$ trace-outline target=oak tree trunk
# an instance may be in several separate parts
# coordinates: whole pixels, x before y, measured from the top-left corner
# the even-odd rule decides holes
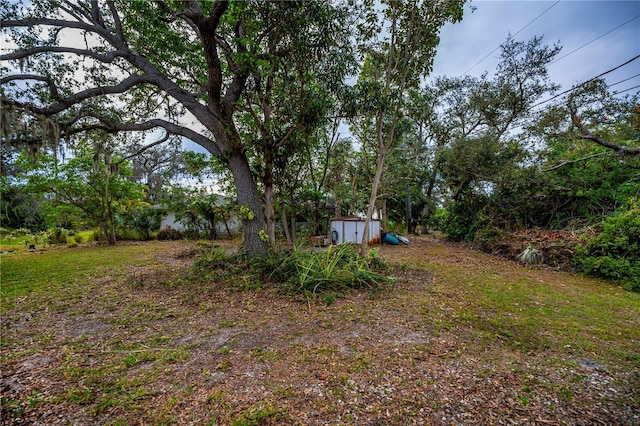
[[[259,193],[256,186],[245,154],[239,150],[235,150],[231,155],[229,159],[229,167],[233,176],[238,195],[238,204],[241,206],[247,206],[254,215],[252,221],[245,217],[242,218],[243,231],[244,235],[244,249],[249,257],[254,257],[267,254],[267,245],[260,237],[259,231],[264,229],[265,221]]]

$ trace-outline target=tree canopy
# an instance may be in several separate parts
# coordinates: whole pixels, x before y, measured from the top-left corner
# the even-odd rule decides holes
[[[264,216],[259,192],[248,161],[249,144],[257,141],[243,139],[239,111],[251,111],[252,101],[262,102],[264,115],[261,125],[265,129],[271,126],[269,115],[270,78],[292,64],[283,58],[300,58],[295,68],[301,87],[308,78],[336,77],[329,60],[322,67],[307,58],[335,57],[334,53],[347,33],[348,5],[340,6],[324,2],[298,2],[156,1],[152,2],[37,0],[27,5],[3,3],[0,15],[5,30],[17,47],[1,59],[11,61],[20,72],[10,72],[4,67],[2,101],[3,121],[26,122],[44,119],[53,123],[55,138],[70,141],[77,134],[99,130],[109,132],[147,132],[160,128],[167,134],[188,138],[225,162],[233,176],[239,202],[252,212],[252,220],[244,219],[245,247],[250,254],[265,253],[265,244],[258,236],[264,225]],[[303,115],[291,125],[295,128],[311,118]],[[16,139],[19,132],[13,132],[7,139]],[[349,69],[336,60],[343,72]]]
[[[595,78],[561,92],[546,70],[561,50],[559,42],[548,46],[540,36],[524,41],[510,37],[500,46],[498,67],[477,77],[429,76],[443,24],[461,20],[466,1],[291,1],[283,2],[200,0],[107,1],[35,0],[0,4],[3,37],[6,43],[0,80],[2,213],[10,225],[45,228],[51,216],[37,210],[48,198],[60,200],[67,185],[83,190],[81,182],[104,182],[96,198],[111,199],[112,212],[91,216],[107,236],[117,219],[118,199],[138,199],[161,204],[165,189],[183,216],[193,215],[192,228],[215,235],[215,225],[235,212],[242,222],[245,249],[250,256],[262,255],[277,241],[279,219],[284,239],[293,244],[302,222],[312,234],[323,234],[330,215],[365,214],[368,221],[377,208],[386,226],[396,225],[411,233],[416,222],[440,227],[449,238],[478,241],[501,230],[531,227],[556,228],[596,223],[637,205],[640,136],[638,95],[622,97],[611,91],[604,80]],[[206,175],[215,176],[226,195],[235,197],[236,204],[215,205],[217,198],[209,191],[166,187],[178,176],[195,175],[202,181]],[[18,157],[45,152],[39,164],[60,169],[50,175],[49,193],[21,190],[34,187],[36,171]],[[126,182],[139,184],[132,195],[115,189]],[[350,137],[339,134],[344,125],[349,125]]]

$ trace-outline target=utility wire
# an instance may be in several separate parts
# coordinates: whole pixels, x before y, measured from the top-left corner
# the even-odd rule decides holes
[[[627,78],[614,83],[608,84],[607,82],[607,85],[609,88],[619,84],[623,83],[632,79],[640,76],[640,73],[635,75]],[[612,94],[615,95],[621,94],[639,87],[640,86],[636,86],[620,91],[613,91]],[[561,100],[552,105],[552,107],[555,106],[562,104]],[[528,111],[532,109],[536,106],[541,104],[537,104],[531,107],[530,107]],[[577,86],[575,88],[579,87],[581,86]],[[546,102],[550,100],[552,99],[545,101]],[[573,90],[573,87],[572,89],[569,90]],[[522,119],[525,120],[525,118]]]
[[[514,37],[542,16],[548,11],[559,3],[562,0],[557,0],[556,2],[541,13],[528,23],[514,34],[510,37]],[[502,46],[500,45],[494,49],[464,72],[463,75],[465,75],[474,68],[495,52]]]
[[[563,95],[583,86],[592,81],[596,79],[612,72],[624,66],[625,66],[639,58],[640,58],[640,54],[623,63],[588,80],[558,94],[557,94],[550,98],[540,102],[529,108],[531,109],[548,102]]]
[[[549,65],[551,65],[570,55],[583,48],[605,36],[627,24],[639,18],[640,18],[640,14],[629,20],[607,32],[584,44],[568,53],[560,57],[549,63]]]
[[[617,83],[608,84],[608,87],[611,87],[627,81],[639,76],[640,76],[640,74],[637,74],[635,75],[620,81],[616,82]]]
[[[638,88],[640,88],[640,85],[636,85],[636,86],[620,91],[617,91],[613,93],[616,95],[621,94],[632,90]]]

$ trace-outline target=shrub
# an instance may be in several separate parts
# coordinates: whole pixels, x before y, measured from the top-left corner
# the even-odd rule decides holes
[[[129,217],[127,221],[133,230],[139,235],[140,239],[145,240],[149,240],[152,232],[160,227],[159,213],[157,210],[148,209],[136,212]]]
[[[289,271],[293,272],[284,282],[285,288],[295,293],[322,293],[357,288],[367,287],[374,288],[380,283],[387,281],[384,276],[372,269],[372,264],[381,262],[375,255],[368,258],[359,256],[355,246],[347,244],[342,244],[336,247],[330,247],[324,251],[320,252],[308,250],[295,250],[283,264]]]
[[[183,238],[183,234],[179,231],[173,228],[167,226],[165,228],[158,232],[157,239],[160,240],[178,240]]]
[[[491,216],[486,213],[484,209],[484,197],[474,196],[466,200],[450,203],[445,213],[441,215],[440,224],[440,230],[446,235],[447,239],[455,241],[466,241],[470,242],[474,241],[477,232],[485,228],[491,227],[492,221]]]
[[[197,258],[194,264],[195,269],[200,270],[214,270],[228,265],[233,262],[240,260],[234,255],[228,254],[224,248],[220,248],[213,244],[210,247],[199,245],[196,250],[197,254]]]
[[[321,251],[306,249],[299,246],[287,250],[273,251],[266,255],[247,260],[242,254],[228,253],[223,249],[214,246],[198,248],[198,256],[193,269],[194,276],[201,277],[209,276],[206,271],[216,271],[215,276],[217,280],[233,277],[234,283],[250,281],[255,282],[270,282],[289,294],[325,295],[325,304],[335,294],[348,289],[367,287],[374,289],[380,284],[389,280],[380,273],[387,267],[374,250],[367,258],[358,255],[356,246],[344,244]]]
[[[517,257],[526,263],[531,264],[544,264],[544,257],[543,253],[539,250],[530,245]]]
[[[583,245],[578,247],[575,261],[577,268],[587,275],[620,281],[623,287],[629,290],[640,292],[640,203],[636,202],[631,203],[622,211],[607,218],[603,223],[603,232]]]
[[[304,249],[299,246],[287,251],[274,252],[266,256],[260,257],[252,261],[252,269],[263,278],[278,283],[285,291],[295,294],[326,294],[349,289],[366,287],[375,288],[381,283],[389,280],[380,273],[384,268],[384,263],[374,250],[368,257],[360,257],[357,252],[357,247],[347,244],[343,244],[321,251]]]
[[[67,239],[70,235],[70,231],[64,228],[60,227],[55,227],[57,228],[52,228],[47,231],[48,236],[50,244],[67,244]]]

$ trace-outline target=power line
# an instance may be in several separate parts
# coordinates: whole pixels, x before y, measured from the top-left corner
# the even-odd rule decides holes
[[[640,74],[637,74],[635,75],[620,81],[616,82],[617,83],[608,84],[608,87],[611,87],[627,81],[639,76],[640,76]]]
[[[559,3],[562,0],[557,0],[556,2],[541,13],[528,23],[514,34],[510,37],[514,37],[542,16],[548,11]],[[494,49],[464,72],[462,75],[465,75],[474,68],[499,49],[502,46],[500,45]]]
[[[640,76],[640,74],[637,74],[622,80],[610,84],[608,82],[607,85],[609,88],[633,79]],[[640,86],[634,86],[634,87],[620,91],[613,91],[612,94],[615,95],[621,94],[639,87]],[[585,82],[580,85],[568,90],[568,92],[581,86],[598,77],[594,77],[594,78]],[[528,109],[530,110],[536,106],[549,101],[554,98],[551,98],[547,100],[533,106]],[[555,103],[553,106],[561,105],[562,101]]]
[[[603,37],[618,29],[627,24],[639,18],[640,18],[640,14],[629,20],[607,32],[584,44],[568,53],[560,57],[549,63],[549,65],[551,65],[570,55],[583,48]]]
[[[624,66],[625,66],[639,58],[640,58],[640,54],[623,63],[588,80],[560,93],[555,95],[550,98],[540,102],[530,107],[531,109],[548,102],[554,99],[585,85],[590,82],[605,75],[610,73]]]
[[[632,90],[638,88],[640,88],[640,85],[636,85],[636,86],[620,91],[616,91],[615,90],[614,95],[618,95]]]

